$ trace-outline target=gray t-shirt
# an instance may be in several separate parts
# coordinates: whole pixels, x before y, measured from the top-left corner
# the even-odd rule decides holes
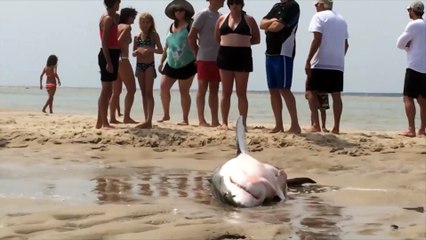
[[[208,7],[197,14],[193,23],[192,27],[196,28],[199,32],[199,50],[197,56],[197,60],[208,61],[216,61],[219,47],[219,43],[216,42],[215,37],[215,25],[218,19],[221,14],[218,12],[212,12]]]

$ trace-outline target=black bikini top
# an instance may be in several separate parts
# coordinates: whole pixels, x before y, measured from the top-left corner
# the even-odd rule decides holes
[[[228,15],[220,28],[220,35],[225,35],[233,33],[236,34],[251,36],[251,30],[245,18],[245,12],[242,12],[242,17],[240,22],[238,25],[235,29],[230,28],[229,25],[229,13]]]

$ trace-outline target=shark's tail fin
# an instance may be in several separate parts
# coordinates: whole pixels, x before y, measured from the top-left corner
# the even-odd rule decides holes
[[[245,140],[246,136],[245,135],[245,127],[243,123],[243,117],[241,116],[239,116],[237,120],[236,127],[236,135],[237,151],[237,155],[239,155],[241,153],[248,153],[248,148]]]

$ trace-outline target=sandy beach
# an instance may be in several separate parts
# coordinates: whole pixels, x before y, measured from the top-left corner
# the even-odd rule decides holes
[[[249,209],[239,209],[225,206],[213,199],[209,191],[208,178],[215,167],[236,155],[234,130],[227,131],[193,126],[178,126],[173,122],[157,124],[150,130],[133,129],[133,125],[120,124],[113,130],[98,130],[94,128],[95,116],[0,111],[0,240],[25,239],[37,240],[82,239],[116,240],[123,239],[305,239],[426,239],[426,137],[404,138],[393,132],[342,131],[340,135],[304,132],[298,135],[268,133],[269,126],[254,124],[248,126],[247,140],[252,157],[284,169],[290,178],[304,176],[317,180],[317,185],[291,190],[287,200],[272,206],[265,206]]]

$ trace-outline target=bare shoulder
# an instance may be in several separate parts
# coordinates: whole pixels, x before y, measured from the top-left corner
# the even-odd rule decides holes
[[[253,16],[246,14],[245,16],[247,20],[252,22],[256,22],[256,21]]]

